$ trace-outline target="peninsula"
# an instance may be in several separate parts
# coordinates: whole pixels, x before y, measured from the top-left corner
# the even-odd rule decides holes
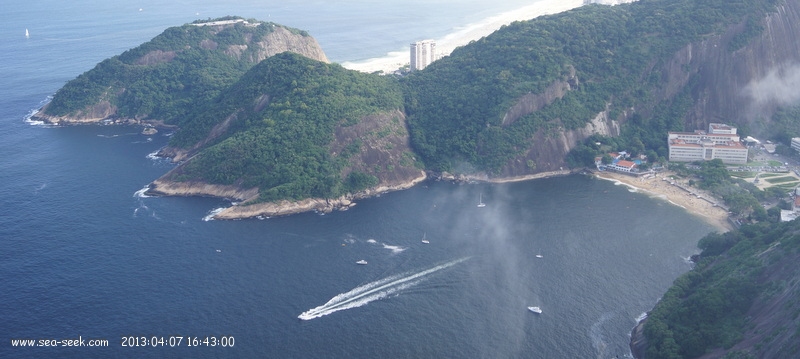
[[[665,159],[664,133],[673,128],[702,128],[709,119],[726,118],[732,123],[746,122],[746,109],[764,100],[742,96],[741,84],[757,81],[771,70],[771,64],[800,61],[800,50],[783,44],[794,43],[797,0],[746,2],[680,0],[676,2],[636,2],[612,6],[589,4],[563,12],[508,24],[486,36],[459,47],[421,71],[401,76],[386,76],[350,70],[329,62],[315,40],[305,31],[251,19],[231,17],[201,21],[168,29],[148,43],[106,60],[65,85],[35,117],[53,123],[142,123],[178,129],[160,154],[180,163],[177,167],[152,183],[150,192],[171,195],[207,195],[236,199],[240,204],[218,217],[235,218],[350,207],[356,199],[416,184],[430,174],[450,174],[493,181],[518,180],[565,173],[591,165],[598,152],[595,143]],[[776,108],[764,108],[766,119]],[[744,70],[730,73],[730,67]]]

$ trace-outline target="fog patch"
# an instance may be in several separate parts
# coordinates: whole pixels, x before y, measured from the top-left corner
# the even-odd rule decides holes
[[[744,87],[743,94],[752,99],[752,103],[755,112],[767,108],[782,107],[797,104],[800,100],[800,64],[790,64],[788,65],[778,66],[770,70],[767,75],[759,79],[752,81]]]

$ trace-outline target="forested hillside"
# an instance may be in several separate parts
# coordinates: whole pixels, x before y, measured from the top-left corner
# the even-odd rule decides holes
[[[767,223],[745,226],[739,230],[721,234],[713,233],[700,240],[699,246],[703,251],[696,259],[696,267],[678,279],[649,314],[643,329],[646,345],[637,349],[646,359],[704,357],[740,359],[755,358],[795,358],[800,356],[800,270],[797,265],[800,260],[800,221],[793,221],[777,224]],[[642,338],[633,337],[634,343]]]
[[[611,118],[628,122],[623,128],[624,146],[644,152],[643,147],[653,149],[666,156],[664,134],[670,130],[683,130],[683,116],[691,104],[690,87],[664,97],[663,92],[668,83],[660,71],[674,53],[689,43],[723,33],[731,25],[742,23],[747,25],[728,44],[731,53],[761,33],[762,18],[779,0],[744,1],[714,0],[647,0],[619,6],[589,5],[564,13],[511,24],[485,38],[458,49],[449,56],[404,80],[407,90],[406,109],[409,115],[413,144],[432,169],[451,170],[463,161],[479,170],[496,171],[529,148],[534,134],[539,130],[553,134],[582,127],[599,113],[608,109]],[[568,90],[534,111],[514,118],[506,112],[524,95],[545,93],[548,86],[559,81],[567,82]]]
[[[198,21],[192,24],[169,28],[148,42],[114,57],[104,60],[93,69],[70,81],[57,91],[52,100],[38,115],[43,117],[78,119],[95,116],[114,118],[155,120],[189,129],[193,126],[191,110],[202,104],[214,100],[220,92],[234,83],[251,67],[275,51],[284,51],[285,49],[270,49],[268,43],[262,43],[265,39],[290,33],[309,42],[310,52],[321,60],[326,60],[323,52],[314,53],[316,41],[303,31],[271,23],[252,21],[247,22],[237,17],[214,19],[219,22],[234,22],[223,25],[207,25],[210,21]],[[97,107],[103,109],[98,115]]]
[[[395,79],[347,70],[336,64],[327,64],[288,52],[273,56],[254,67],[215,101],[201,108],[192,118],[192,126],[177,133],[171,142],[177,146],[194,144],[225,119],[229,122],[215,140],[193,158],[170,174],[170,179],[176,181],[195,181],[260,189],[260,202],[284,199],[333,198],[377,185],[380,169],[370,168],[363,171],[352,170],[349,159],[365,150],[363,143],[370,136],[407,136],[400,120],[402,114],[394,111],[402,107],[402,93]],[[370,116],[381,114],[392,117],[387,125],[370,134],[343,139],[334,145],[337,129],[357,126]],[[408,162],[396,163],[387,158],[386,164],[414,168],[413,154]],[[399,126],[392,130],[392,120]],[[341,151],[330,150],[335,146]]]

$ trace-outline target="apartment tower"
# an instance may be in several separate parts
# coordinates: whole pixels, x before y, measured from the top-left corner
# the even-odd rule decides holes
[[[413,71],[423,69],[435,60],[435,44],[434,40],[424,40],[410,44],[410,70]]]

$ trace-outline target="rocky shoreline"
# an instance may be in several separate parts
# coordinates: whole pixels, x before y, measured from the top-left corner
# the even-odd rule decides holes
[[[153,135],[157,134],[159,129],[166,130],[175,130],[179,127],[172,125],[168,125],[160,120],[147,120],[131,118],[119,118],[103,116],[97,117],[78,117],[54,116],[43,114],[41,110],[30,116],[29,120],[39,122],[50,125],[59,126],[84,125],[119,125],[142,126],[142,134],[147,135]]]
[[[329,213],[335,210],[346,210],[356,205],[356,200],[373,197],[381,194],[410,188],[422,182],[428,178],[426,171],[420,171],[419,175],[407,181],[378,186],[353,194],[349,194],[336,198],[329,199],[323,198],[312,198],[295,201],[286,200],[275,202],[248,204],[258,198],[258,188],[241,189],[235,186],[217,185],[198,182],[174,182],[159,179],[151,183],[145,194],[151,195],[174,196],[203,196],[224,198],[239,202],[214,215],[213,219],[243,219],[248,218],[281,216],[314,211],[324,213]]]
[[[634,358],[638,359],[644,357],[646,346],[647,348],[647,343],[646,339],[644,335],[644,326],[648,318],[644,318],[638,322],[636,326],[632,329],[631,334],[630,346],[631,354]]]
[[[282,216],[314,211],[321,213],[329,213],[336,210],[343,211],[355,206],[357,200],[374,197],[384,193],[408,189],[428,179],[469,183],[476,182],[502,183],[515,182],[573,174],[576,171],[562,170],[508,178],[490,178],[486,176],[476,176],[454,175],[446,173],[430,175],[424,171],[420,171],[419,175],[407,181],[374,187],[354,194],[349,194],[336,198],[310,198],[297,201],[286,200],[275,202],[248,204],[258,198],[258,188],[241,189],[235,186],[216,185],[198,182],[174,182],[160,179],[152,182],[145,194],[149,195],[172,196],[203,196],[229,199],[234,202],[238,202],[214,215],[213,219],[226,219],[224,220]]]

